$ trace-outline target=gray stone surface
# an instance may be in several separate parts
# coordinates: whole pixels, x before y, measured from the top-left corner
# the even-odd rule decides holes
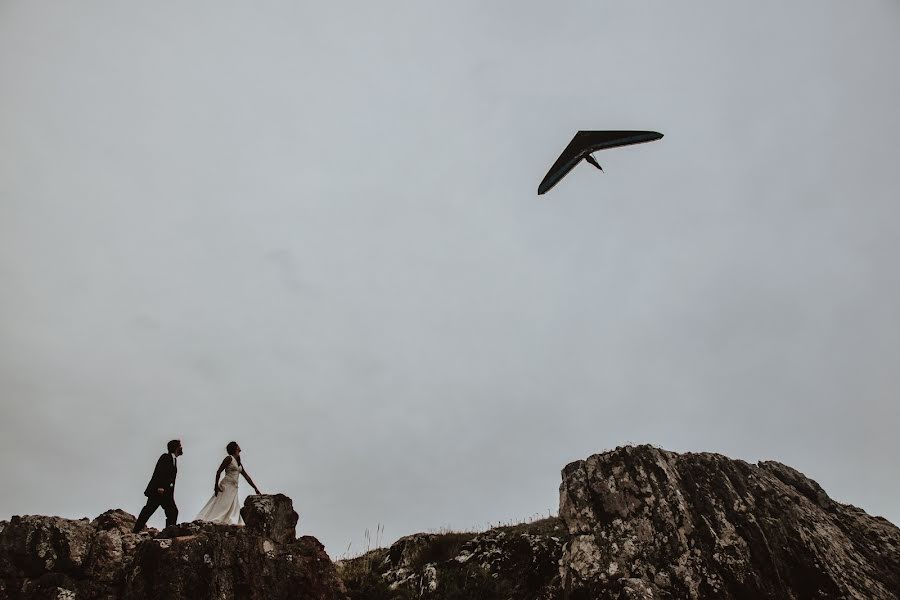
[[[896,599],[900,590],[900,530],[886,520],[831,500],[818,484],[792,468],[773,461],[753,465],[714,454],[678,454],[646,446],[621,448],[572,463],[563,469],[560,490],[560,515],[571,537],[564,552],[560,573],[572,599],[638,598],[733,599],[742,598],[777,599],[823,598]]]

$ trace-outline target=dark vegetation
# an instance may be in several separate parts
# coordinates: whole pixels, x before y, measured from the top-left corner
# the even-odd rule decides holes
[[[556,554],[541,555],[537,563],[529,539],[566,538],[567,534],[559,518],[551,517],[535,521],[492,528],[485,532],[447,532],[425,537],[411,550],[402,544],[376,549],[354,558],[342,561],[339,571],[351,600],[484,600],[502,598],[533,600],[546,597],[548,586],[558,582]],[[392,590],[386,573],[405,570],[410,577]],[[469,555],[473,558],[462,562],[456,558]]]
[[[414,570],[420,570],[430,563],[442,563],[451,559],[459,554],[464,544],[472,540],[476,534],[463,532],[448,532],[437,537],[421,548],[414,556],[411,561],[411,568]]]

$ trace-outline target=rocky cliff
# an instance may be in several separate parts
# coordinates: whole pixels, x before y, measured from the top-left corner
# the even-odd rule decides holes
[[[640,598],[778,599],[825,598],[892,599],[900,597],[900,530],[882,518],[869,516],[863,510],[833,501],[815,481],[778,462],[763,462],[753,465],[714,454],[677,454],[646,446],[622,448],[569,464],[563,471],[560,492],[560,515],[570,535],[560,566],[565,586],[571,599]]]
[[[818,484],[790,467],[771,461],[753,465],[714,454],[678,454],[646,446],[620,448],[569,464],[562,471],[559,518],[474,534],[421,534],[401,539],[394,545],[339,564],[352,599],[425,598],[436,600],[494,598],[536,600],[555,598],[574,600],[681,599],[719,600],[796,599],[900,599],[900,530],[883,518],[868,516],[863,510],[832,501]]]
[[[16,516],[0,525],[0,599],[85,600],[200,599],[284,599],[300,597],[313,600],[336,600],[345,598],[344,588],[323,546],[313,537],[296,538],[295,529],[298,517],[289,498],[279,495],[249,496],[241,512],[246,523],[245,527],[194,522],[132,535],[135,517],[121,510],[107,511],[92,521],[40,516]]]
[[[678,454],[646,446],[620,448],[571,463],[562,470],[559,517],[479,532],[414,535],[335,566],[315,537],[295,537],[297,518],[290,499],[282,495],[249,497],[242,511],[246,527],[195,522],[134,535],[134,516],[119,510],[107,511],[92,521],[38,516],[18,516],[0,524],[0,599],[21,600],[265,599],[352,600],[614,600],[900,599],[900,530],[887,521],[831,499],[818,484],[790,467],[774,462],[751,464],[714,454]]]

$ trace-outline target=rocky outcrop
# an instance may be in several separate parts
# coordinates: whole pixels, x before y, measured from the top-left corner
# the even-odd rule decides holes
[[[391,546],[339,563],[339,571],[353,600],[409,599],[600,600],[800,600],[847,599],[883,600],[900,598],[900,530],[886,520],[832,500],[818,484],[792,468],[773,461],[755,465],[714,454],[678,454],[646,446],[620,448],[569,464],[562,472],[559,518],[476,533],[415,534],[401,539]]]
[[[566,465],[562,472],[559,517],[479,532],[416,534],[334,566],[316,538],[295,536],[298,515],[286,495],[250,496],[241,511],[246,527],[194,522],[132,535],[135,517],[120,510],[107,511],[92,521],[39,516],[16,516],[0,523],[0,600],[288,599],[325,600],[617,600],[900,599],[900,530],[886,520],[832,500],[817,483],[777,461],[752,464],[714,454],[678,454],[646,446],[620,448]]]
[[[319,541],[308,536],[297,539],[294,528],[298,519],[290,499],[282,495],[270,496],[250,496],[241,511],[247,527],[197,522],[172,526],[160,532],[152,530],[137,535],[130,533],[136,518],[122,510],[107,511],[92,521],[39,516],[15,516],[0,531],[0,597],[12,600],[55,599],[141,600],[146,599],[268,599],[304,597],[313,600],[338,600],[347,597],[333,565]]]
[[[550,518],[535,522],[491,529],[480,533],[422,533],[401,538],[389,548],[376,549],[359,557],[339,563],[339,571],[352,598],[362,600],[386,598],[458,599],[463,600],[498,598],[530,600],[551,600],[561,597],[559,566],[566,532],[558,518]]]
[[[14,516],[0,531],[0,597],[13,599],[20,598],[116,598],[137,544],[148,539],[155,530],[138,535],[130,534],[136,518],[120,510],[110,510],[91,521],[87,519],[71,520],[58,517],[32,516]]]
[[[560,490],[560,515],[570,534],[561,562],[561,575],[569,599],[669,598],[676,599],[895,599],[900,597],[900,530],[886,520],[831,500],[819,485],[794,469],[772,461],[753,465],[714,454],[677,454],[646,446],[621,448],[566,465]]]

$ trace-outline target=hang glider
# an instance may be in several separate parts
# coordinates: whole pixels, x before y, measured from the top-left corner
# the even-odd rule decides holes
[[[602,172],[602,168],[592,155],[594,151],[610,148],[654,141],[662,138],[663,134],[652,131],[578,131],[550,169],[540,184],[538,190],[538,195],[544,194],[554,186],[583,159],[589,162]]]

